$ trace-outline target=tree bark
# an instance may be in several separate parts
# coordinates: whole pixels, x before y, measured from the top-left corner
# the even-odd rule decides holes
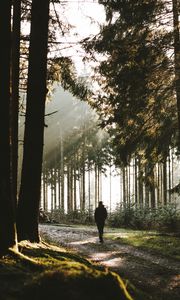
[[[11,44],[11,1],[5,0],[1,2],[0,17],[0,34],[1,38],[0,57],[0,95],[1,107],[0,130],[0,165],[1,169],[0,176],[0,255],[6,253],[9,247],[13,247],[16,246],[16,240],[15,217],[15,208],[11,193],[11,179],[10,156],[10,66]]]
[[[178,128],[179,134],[178,147],[180,151],[180,34],[179,15],[180,5],[178,0],[172,0],[173,10],[173,17],[174,35],[174,57],[175,73],[175,77],[176,95],[177,102],[178,120]]]
[[[38,227],[39,206],[40,200],[41,180],[41,176],[43,152],[44,128],[44,117],[46,93],[47,92],[46,83],[47,61],[48,22],[49,20],[49,0],[32,0],[31,21],[30,45],[29,54],[28,82],[27,93],[27,101],[24,140],[24,146],[21,183],[19,196],[18,211],[18,240],[22,240],[26,239],[32,242],[40,242]]]
[[[61,131],[60,140],[60,152],[61,156],[59,157],[61,157],[60,166],[61,182],[61,208],[61,209],[64,214],[64,207],[65,209],[64,204],[64,151],[63,140],[62,133]]]
[[[164,158],[163,165],[163,204],[166,205],[167,205],[167,158]]]
[[[17,187],[18,165],[18,128],[19,106],[19,71],[20,49],[20,35],[21,13],[21,0],[14,0],[13,3],[13,20],[12,43],[12,90],[11,109],[12,113],[11,118],[11,134],[12,148],[11,152],[12,166],[12,195],[14,199],[15,203],[16,206],[17,204]]]

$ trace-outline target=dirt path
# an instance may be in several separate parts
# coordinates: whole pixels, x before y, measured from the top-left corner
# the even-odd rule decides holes
[[[96,226],[83,227],[59,225],[48,225],[40,224],[40,231],[42,236],[49,241],[54,242],[59,245],[70,249],[74,251],[88,259],[112,270],[119,274],[129,284],[131,294],[133,294],[136,300],[151,300],[180,300],[180,261],[169,259],[148,253],[131,246],[118,243],[106,238],[109,233],[116,235],[111,229],[105,229],[105,241],[104,244],[100,244],[97,237]],[[134,286],[141,291],[141,297],[138,293],[138,299],[136,296],[137,292],[132,289],[130,285]],[[118,233],[118,238],[122,236],[129,233]]]

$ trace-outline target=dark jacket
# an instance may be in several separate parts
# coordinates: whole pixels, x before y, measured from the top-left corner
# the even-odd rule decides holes
[[[104,223],[106,218],[107,218],[107,211],[103,204],[99,205],[95,210],[95,214],[94,215],[96,224],[97,223]]]

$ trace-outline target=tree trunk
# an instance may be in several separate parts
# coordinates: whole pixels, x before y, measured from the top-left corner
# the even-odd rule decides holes
[[[44,211],[47,211],[48,209],[48,204],[47,206],[48,201],[47,186],[47,171],[45,166],[43,173],[43,207]]]
[[[85,163],[83,160],[82,172],[81,177],[82,175],[82,188],[81,186],[82,190],[82,203],[81,210],[84,211],[85,211],[85,196],[86,198],[85,189]]]
[[[32,242],[39,242],[38,220],[39,212],[40,195],[41,185],[41,174],[43,154],[44,126],[44,120],[45,102],[47,90],[46,85],[47,59],[48,22],[49,18],[49,0],[32,0],[31,23],[30,44],[29,57],[28,79],[27,96],[27,102],[24,139],[24,147],[22,171],[21,185],[20,190],[18,208],[18,239],[22,240],[26,239]]]
[[[109,212],[111,216],[112,208],[112,167],[110,163],[109,172],[109,203],[110,209],[109,207],[110,212]]]
[[[58,190],[58,209],[60,209],[61,205],[61,195],[60,197],[61,193],[61,182],[60,178],[61,180],[60,175],[60,165],[58,164],[57,174],[58,182],[57,181],[58,187],[57,186]]]
[[[138,179],[138,189],[139,203],[139,207],[142,208],[143,208],[143,197],[144,199],[143,190],[143,173],[140,160],[139,158],[138,163],[138,172],[139,170]]]
[[[156,206],[156,201],[155,186],[155,168],[152,169],[151,177],[152,183],[151,181],[150,188],[150,194],[151,208],[155,208]]]
[[[88,205],[89,219],[90,221],[91,211],[91,173],[90,166],[89,164],[88,171]]]
[[[21,0],[15,0],[17,1],[13,1],[13,20],[12,43],[12,90],[11,109],[12,113],[11,118],[11,134],[12,148],[11,152],[12,166],[12,195],[14,199],[15,203],[15,207],[17,204],[17,185],[18,163],[18,126],[19,104],[19,70],[20,48],[20,35],[21,13]]]
[[[174,35],[174,57],[175,73],[175,77],[176,93],[177,103],[178,119],[178,124],[179,136],[178,147],[180,152],[180,35],[179,18],[180,4],[178,0],[172,0],[173,10],[173,17]]]
[[[98,201],[98,175],[97,166],[95,163],[95,172],[94,176],[95,180],[95,207],[97,207]]]
[[[157,206],[160,207],[161,205],[162,200],[161,191],[161,165],[158,161],[157,170]]]
[[[57,207],[57,174],[56,167],[54,167],[53,171],[54,169],[53,176],[53,180],[54,194],[54,208],[56,211]]]
[[[145,188],[145,193],[144,204],[146,208],[149,208],[149,198],[150,186],[149,182],[146,182],[145,180],[145,186],[144,190]],[[146,179],[149,175],[149,168],[146,164],[145,168],[144,173],[145,171],[145,177]]]
[[[72,166],[72,162],[70,161],[67,167],[67,213],[72,212],[73,208],[73,181]]]
[[[0,255],[6,253],[9,247],[13,247],[16,246],[15,214],[15,202],[12,198],[11,191],[11,183],[10,160],[10,65],[11,43],[11,1],[5,0],[1,2],[0,17],[0,34],[1,38],[0,57],[0,95],[1,107],[0,130],[0,165],[1,169],[0,174]]]
[[[70,188],[71,188],[70,185],[70,168],[68,163],[67,168],[67,212],[68,214],[71,210],[70,208],[71,198],[70,200],[71,195]]]
[[[171,156],[170,152],[172,151],[169,151],[168,162],[168,188],[169,190],[170,191],[172,187],[171,182]],[[168,195],[168,199],[170,203],[171,201],[171,193],[169,192]]]
[[[53,178],[53,170],[51,167],[50,172],[50,176],[51,182],[50,183],[51,197],[51,213],[53,213],[54,207],[54,193]]]
[[[76,182],[77,180],[76,176],[77,178],[76,173],[76,167],[74,167],[73,182],[74,180],[74,197],[73,195],[74,201],[74,209],[76,212],[77,208],[77,195],[76,194],[77,186]]]
[[[60,166],[61,182],[61,187],[60,185],[61,193],[61,209],[64,214],[64,156],[63,141],[62,133],[61,131],[60,140],[60,152],[61,156],[59,157],[61,157]]]
[[[135,155],[134,166],[134,187],[135,201],[136,206],[137,208],[138,199],[137,201],[138,197],[137,198],[138,194],[137,196],[138,189],[138,184],[137,186],[138,178],[137,171],[138,173],[137,168],[137,158]]]
[[[166,205],[167,205],[167,160],[165,157],[163,164],[163,204]]]
[[[125,167],[122,168],[122,172],[123,176],[122,174],[123,188],[123,207],[126,208],[126,180],[125,171]]]

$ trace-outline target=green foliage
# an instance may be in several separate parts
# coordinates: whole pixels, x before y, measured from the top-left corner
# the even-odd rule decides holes
[[[160,230],[167,231],[171,231],[176,232],[176,231],[180,232],[180,209],[178,209],[176,205],[172,204],[168,204],[167,206],[163,206],[156,211],[156,218],[157,226]]]
[[[177,116],[175,106],[176,104],[173,95],[173,83],[172,62],[167,54],[169,46],[172,42],[172,36],[164,29],[158,28],[157,20],[163,19],[165,11],[165,2],[152,0],[146,1],[100,1],[105,7],[108,21],[101,29],[99,35],[88,41],[85,41],[85,49],[91,53],[95,52],[102,55],[101,61],[96,69],[97,79],[101,90],[94,101],[90,104],[98,110],[102,127],[106,127],[112,138],[113,144],[115,148],[116,157],[127,164],[128,162],[128,157],[136,152],[141,152],[145,158],[157,160],[160,155],[162,156],[172,142],[175,134],[175,125]]]
[[[70,58],[66,57],[56,57],[52,59],[52,63],[51,66],[48,71],[48,81],[51,83],[55,81],[60,83],[62,87],[66,90],[70,91],[73,95],[82,100],[88,100],[91,94],[90,90],[88,89],[86,85],[82,80],[78,79],[75,68],[73,62]]]
[[[173,204],[168,204],[168,205],[154,209],[146,207],[142,208],[135,207],[134,205],[129,205],[125,207],[121,206],[117,208],[115,212],[112,213],[108,221],[111,227],[121,227],[137,229],[149,230],[153,229],[161,231],[180,232],[180,210]]]
[[[118,233],[122,236],[120,237],[116,236],[116,237],[106,234],[106,238],[115,239],[116,242],[125,243],[144,250],[147,252],[151,252],[154,254],[171,258],[180,260],[180,247],[179,236],[175,236],[169,233],[161,233],[149,231],[132,231],[130,230],[123,235],[123,231]]]
[[[57,223],[74,224],[94,224],[94,220],[93,213],[91,210],[90,212],[87,210],[83,211],[76,209],[77,210],[73,210],[67,213],[65,213],[61,210],[59,209],[55,209],[57,210],[54,210],[50,213],[48,213],[49,219],[50,217],[51,222]]]

